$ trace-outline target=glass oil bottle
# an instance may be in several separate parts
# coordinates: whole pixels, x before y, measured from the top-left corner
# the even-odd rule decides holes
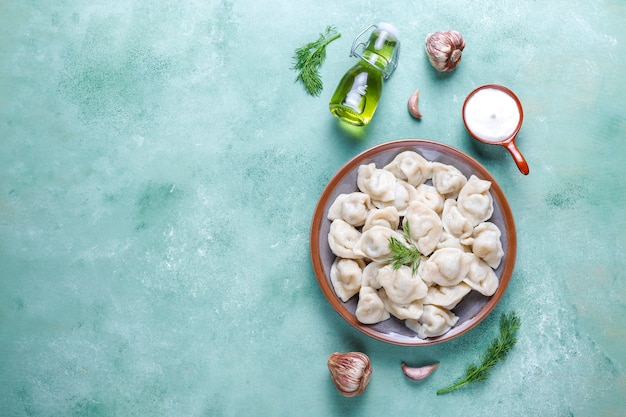
[[[376,25],[371,25],[361,32],[355,39],[352,46],[350,56],[355,56],[359,58],[359,62],[344,75],[331,98],[329,106],[331,113],[338,118],[353,125],[360,126],[366,125],[371,121],[379,102],[383,89],[383,81],[390,76],[397,66],[400,49],[400,43],[398,39],[398,30],[392,25],[384,22]],[[371,33],[367,44],[359,40],[371,29]]]

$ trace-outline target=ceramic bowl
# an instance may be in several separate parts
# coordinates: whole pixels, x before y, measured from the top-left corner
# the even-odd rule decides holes
[[[323,191],[319,200],[312,220],[310,246],[313,269],[321,290],[331,305],[341,317],[356,329],[369,336],[387,343],[409,346],[429,345],[450,340],[472,329],[492,311],[505,292],[513,271],[516,254],[516,231],[510,207],[501,188],[493,177],[480,163],[461,151],[443,144],[425,140],[407,139],[385,143],[366,150],[347,162],[331,179]],[[381,168],[391,162],[396,155],[407,150],[416,151],[429,161],[435,161],[455,166],[468,178],[473,174],[481,179],[491,181],[491,193],[493,197],[494,211],[490,221],[496,224],[502,233],[501,238],[504,254],[501,262],[495,272],[499,280],[499,285],[495,293],[489,297],[484,296],[473,290],[452,310],[459,318],[457,324],[445,334],[437,337],[421,339],[400,320],[393,317],[385,321],[372,325],[366,325],[359,322],[355,316],[358,294],[345,303],[335,294],[330,278],[330,268],[336,257],[331,251],[328,242],[328,235],[331,222],[327,218],[328,208],[339,194],[357,191],[356,179],[358,166],[373,162]]]

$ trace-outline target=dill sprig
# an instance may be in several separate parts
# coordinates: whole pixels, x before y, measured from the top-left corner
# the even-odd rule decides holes
[[[410,235],[410,226],[408,221],[403,222],[403,236],[406,242],[402,242],[394,237],[390,237],[389,242],[389,248],[392,253],[392,256],[390,262],[395,271],[404,265],[410,265],[412,270],[412,274],[416,273],[420,263],[421,258],[421,254],[413,242]]]
[[[485,380],[489,377],[489,370],[498,362],[504,359],[516,343],[515,333],[520,328],[521,322],[518,316],[513,311],[507,315],[503,313],[500,318],[500,336],[492,340],[491,344],[482,356],[480,365],[470,364],[466,370],[466,375],[463,379],[448,387],[437,391],[437,395],[443,394],[460,388],[470,383]]]
[[[306,91],[313,96],[319,96],[323,88],[323,85],[319,70],[326,57],[326,46],[331,42],[341,36],[336,30],[335,26],[328,26],[325,33],[320,33],[319,38],[316,40],[305,44],[295,50],[295,54],[293,58],[295,62],[292,69],[300,71],[295,81],[301,81]]]

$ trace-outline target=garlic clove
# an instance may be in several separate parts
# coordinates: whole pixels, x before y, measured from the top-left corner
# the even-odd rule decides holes
[[[420,367],[410,367],[403,363],[402,364],[402,369],[404,373],[409,379],[414,380],[421,380],[427,377],[438,367],[439,363],[438,362],[431,365]]]
[[[440,72],[445,72],[452,71],[460,63],[463,50],[465,46],[465,41],[460,33],[453,30],[430,33],[426,36],[425,47],[431,65]]]
[[[355,352],[341,353],[335,352],[328,357],[328,366],[332,380],[339,392],[346,397],[352,397],[363,393],[369,383],[372,371],[372,367],[368,356],[360,352]]]
[[[408,104],[408,110],[410,114],[414,117],[418,119],[422,119],[422,115],[419,109],[418,105],[419,99],[419,89],[413,93],[409,99]]]

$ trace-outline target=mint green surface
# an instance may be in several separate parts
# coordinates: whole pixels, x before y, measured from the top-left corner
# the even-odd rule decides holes
[[[91,2],[3,0],[0,4],[0,410],[2,416],[419,416],[623,416],[626,411],[626,25],[626,2],[618,0],[368,2],[364,1],[123,1]],[[309,259],[309,226],[315,205],[327,181],[347,160],[373,145],[401,138],[427,138],[459,148],[483,163],[504,189],[516,219],[519,257],[507,293],[492,314],[472,331],[446,344],[415,348],[384,344],[359,333],[338,317],[318,288]],[[367,25],[386,20],[399,28],[402,49],[397,70],[387,82],[374,121],[364,129],[342,130],[326,108],[338,79],[356,62],[348,55],[353,38]],[[504,84],[517,93],[526,112],[518,143],[530,166],[530,176],[521,175],[504,149],[473,144],[461,121],[461,105],[472,88],[489,83]],[[499,314],[516,310],[522,321],[518,343],[508,359],[493,369],[489,380],[440,397],[435,391],[457,380],[496,334]],[[331,44],[321,72],[326,85],[320,98],[307,97],[291,69],[293,49],[314,38],[332,23],[343,35]],[[374,369],[369,387],[361,397],[342,398],[331,383],[325,360],[334,351],[361,350],[370,356]],[[427,61],[422,42],[430,31],[458,29],[468,42],[460,66],[450,74],[437,74]],[[440,367],[424,382],[408,381],[399,368],[403,360],[415,366],[440,361]],[[405,108],[409,96],[419,87],[422,121],[412,119]]]

